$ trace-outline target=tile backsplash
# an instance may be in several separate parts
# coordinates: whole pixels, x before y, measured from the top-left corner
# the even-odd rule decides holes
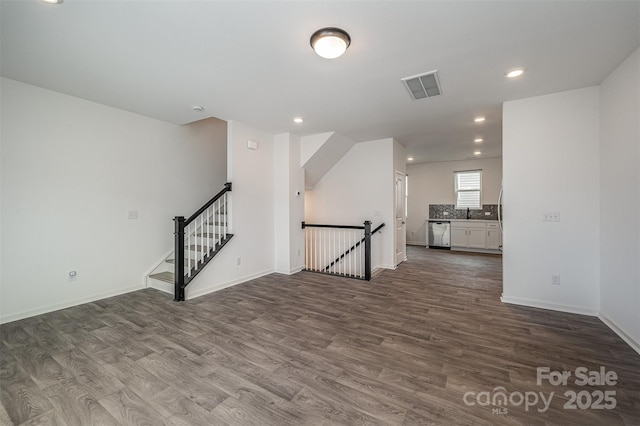
[[[451,204],[429,204],[429,219],[467,219],[467,213],[466,209],[455,209],[455,205]],[[498,220],[498,204],[484,204],[481,210],[470,210],[469,218],[479,220]],[[485,216],[485,212],[491,213]]]

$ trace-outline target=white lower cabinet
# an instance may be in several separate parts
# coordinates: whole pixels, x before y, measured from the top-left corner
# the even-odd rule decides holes
[[[465,249],[487,251],[498,251],[502,243],[502,237],[498,223],[491,221],[451,221],[451,245],[452,249]]]
[[[467,228],[451,226],[451,247],[466,247],[468,243]]]
[[[486,248],[488,249],[499,250],[502,244],[502,233],[500,229],[498,224],[487,223],[486,227]]]
[[[451,247],[470,248],[480,248],[484,249],[486,244],[486,227],[484,222],[479,223],[457,222],[453,222],[451,225]]]

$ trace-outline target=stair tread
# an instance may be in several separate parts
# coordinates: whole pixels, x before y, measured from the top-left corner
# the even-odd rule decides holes
[[[175,276],[173,272],[166,271],[148,275],[150,279],[151,278],[172,284],[176,283],[175,282]],[[202,263],[206,264],[216,255],[219,250],[214,250],[212,246],[210,251],[211,257],[204,259]],[[218,247],[219,249],[224,245],[232,238],[233,238],[234,234],[226,234],[226,238],[221,241]],[[189,281],[194,278],[198,271],[194,271],[192,277],[191,275],[188,279],[185,275],[185,288]],[[171,259],[166,259],[166,263],[175,263],[175,258]],[[196,266],[195,265],[196,260],[192,259],[191,258],[190,262],[192,266]],[[196,249],[195,248],[196,246],[189,246],[198,251],[200,246]],[[185,264],[189,263],[189,258],[185,259]]]
[[[150,278],[154,278],[155,279],[173,284],[175,280],[174,279],[174,273],[172,272],[165,272],[167,271],[149,275]]]
[[[166,263],[175,264],[175,259],[168,259],[167,258]],[[196,265],[196,261],[193,259],[190,260],[191,267],[193,267]],[[185,266],[189,261],[189,259],[185,258]]]
[[[202,245],[197,244],[199,245],[191,245],[187,247],[184,247],[192,251],[197,251],[206,250],[207,247],[206,244]],[[215,247],[211,246],[210,245],[209,250],[213,250],[214,248]]]

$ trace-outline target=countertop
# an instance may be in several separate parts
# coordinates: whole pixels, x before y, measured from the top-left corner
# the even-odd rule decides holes
[[[430,219],[425,219],[425,221],[438,221],[459,222],[481,222],[496,223],[497,221],[498,220],[486,219],[446,219],[438,218],[436,219],[432,218],[428,218]]]

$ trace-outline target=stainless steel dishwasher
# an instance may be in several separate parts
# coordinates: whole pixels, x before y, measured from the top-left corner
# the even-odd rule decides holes
[[[427,239],[429,248],[450,249],[450,222],[442,220],[428,220],[428,235]]]

